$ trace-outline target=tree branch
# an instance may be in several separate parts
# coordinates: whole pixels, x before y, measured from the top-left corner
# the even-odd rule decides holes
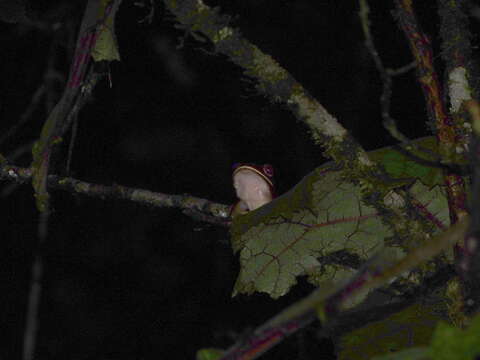
[[[405,34],[411,50],[417,64],[417,77],[423,91],[430,119],[435,125],[440,154],[443,161],[448,163],[465,162],[465,155],[463,150],[457,154],[458,140],[456,133],[456,125],[452,120],[448,113],[442,97],[441,85],[434,67],[433,60],[433,52],[431,46],[430,40],[427,35],[423,32],[418,22],[410,0],[396,0],[397,17],[399,25]],[[460,175],[446,172],[444,176],[446,187],[450,213],[451,222],[454,223],[467,214],[466,205],[466,190],[464,181]]]
[[[420,214],[385,203],[383,200],[390,190],[383,186],[388,177],[382,168],[370,159],[365,151],[341,124],[295,79],[270,56],[264,53],[256,46],[243,37],[239,30],[230,26],[230,17],[220,14],[219,8],[211,8],[201,0],[163,0],[167,9],[175,16],[181,27],[193,35],[200,33],[212,42],[215,52],[225,55],[234,63],[244,69],[244,73],[257,81],[257,90],[266,95],[273,101],[283,103],[290,109],[297,119],[308,127],[315,142],[323,147],[325,154],[347,170],[348,181],[362,187],[362,202],[377,209],[385,221],[394,231],[400,246],[402,240],[407,239],[405,248],[414,247],[425,240],[425,235],[431,232],[428,221]],[[401,198],[406,199],[406,194],[400,190],[396,192]]]
[[[103,199],[108,198],[125,200],[154,207],[163,208],[177,208],[182,210],[187,215],[197,219],[218,225],[227,226],[229,222],[229,206],[217,203],[204,199],[188,195],[177,195],[167,194],[141,189],[133,188],[115,184],[111,186],[90,183],[69,177],[61,177],[54,175],[49,175],[47,183],[49,189],[57,189]],[[30,183],[32,178],[32,172],[30,168],[26,168],[5,164],[0,167],[0,179],[20,183]]]

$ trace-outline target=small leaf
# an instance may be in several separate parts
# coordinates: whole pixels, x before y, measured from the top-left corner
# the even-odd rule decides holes
[[[392,235],[390,231],[382,222],[375,209],[362,204],[360,188],[344,180],[343,173],[327,167],[315,170],[290,191],[265,206],[234,220],[232,227],[232,240],[235,249],[240,250],[241,271],[235,285],[234,293],[249,293],[255,291],[265,292],[274,298],[284,295],[296,282],[296,277],[309,274],[309,280],[318,285],[325,281],[337,281],[351,275],[354,269],[341,269],[335,264],[322,263],[322,258],[337,251],[346,249],[364,261],[384,246],[383,239]]]
[[[373,160],[377,161],[382,164],[387,173],[393,178],[400,179],[418,179],[427,186],[442,185],[443,181],[442,171],[439,167],[434,167],[421,164],[414,159],[409,157],[395,147],[386,147],[369,152],[369,157]],[[417,150],[413,147],[407,147],[408,151],[419,158],[432,162],[438,161],[437,156],[438,153],[436,139],[433,137],[426,137],[415,140],[414,143],[426,151]]]
[[[91,52],[93,58],[96,62],[101,61],[105,61],[120,60],[117,42],[114,29],[115,29],[115,15],[122,0],[118,0],[114,1],[108,15],[106,13],[107,7],[105,7],[113,1],[110,0],[101,0],[99,5],[98,16],[98,20],[100,21],[107,15],[106,19],[100,26],[98,30],[96,42]]]

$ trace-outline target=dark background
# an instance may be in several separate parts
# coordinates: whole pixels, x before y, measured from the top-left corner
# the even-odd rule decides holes
[[[237,258],[231,253],[228,230],[191,220],[179,211],[150,208],[121,201],[93,199],[62,192],[52,192],[53,203],[47,243],[39,249],[36,235],[38,218],[31,187],[0,183],[1,234],[0,297],[0,359],[18,359],[21,355],[32,260],[37,249],[43,254],[45,266],[36,359],[193,359],[196,350],[203,347],[228,347],[239,337],[313,289],[302,280],[289,295],[275,302],[264,294],[230,297],[238,269]],[[271,163],[275,166],[279,193],[283,193],[325,160],[304,127],[281,104],[275,104],[255,90],[254,83],[224,56],[212,54],[212,44],[199,42],[174,27],[174,19],[157,0],[153,23],[139,23],[147,13],[131,1],[123,0],[115,23],[122,61],[110,64],[112,87],[105,80],[96,87],[93,98],[80,114],[72,161],[72,177],[99,184],[119,184],[171,194],[187,193],[229,205],[235,198],[231,183],[231,164],[237,162]],[[278,61],[369,150],[396,143],[381,126],[379,103],[381,83],[363,42],[356,1],[323,0],[234,0],[205,2],[210,5],[220,5],[247,39]],[[71,57],[68,26],[73,26],[73,41],[83,12],[83,1],[41,1],[30,5],[37,24],[1,24],[0,135],[17,123],[43,79],[53,38],[59,40],[56,69],[66,78]],[[391,110],[404,134],[412,138],[428,135],[426,108],[413,71],[395,79]],[[370,1],[372,29],[378,49],[387,67],[397,68],[412,61],[406,41],[391,15],[392,1]],[[46,118],[45,98],[18,132],[0,144],[0,152],[17,165],[28,166],[31,160],[30,148]],[[327,359],[333,348],[329,341],[316,339],[314,325],[267,354],[264,359]],[[431,36],[435,51],[435,63],[441,75],[436,1],[415,1],[417,13],[427,34]],[[69,137],[55,155],[55,172],[63,173]],[[472,19],[474,42],[478,44],[479,21]],[[54,87],[53,100],[62,93],[63,82]],[[50,24],[42,29],[38,24]]]

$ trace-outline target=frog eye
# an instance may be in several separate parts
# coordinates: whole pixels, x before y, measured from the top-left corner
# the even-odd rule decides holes
[[[263,173],[269,177],[273,177],[274,173],[273,166],[269,164],[265,164],[264,166],[263,164]]]

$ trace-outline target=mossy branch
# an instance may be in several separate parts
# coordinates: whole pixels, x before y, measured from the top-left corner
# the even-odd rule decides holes
[[[91,197],[103,199],[107,198],[130,201],[140,204],[158,208],[176,208],[182,210],[187,216],[191,216],[195,219],[219,225],[226,226],[229,224],[229,206],[204,199],[188,195],[179,195],[167,194],[118,185],[109,186],[91,183],[68,177],[63,178],[55,175],[49,175],[47,183],[49,189],[55,189],[67,191],[72,193],[81,194]],[[0,179],[20,183],[28,183],[32,181],[32,172],[30,168],[26,168],[5,164],[0,167]]]
[[[273,101],[282,103],[288,107],[298,120],[306,124],[315,142],[323,148],[326,156],[330,157],[345,168],[349,181],[362,187],[362,199],[366,204],[374,207],[394,231],[399,239],[410,239],[409,244],[417,244],[422,242],[429,230],[421,215],[385,203],[384,199],[389,190],[383,185],[389,180],[383,169],[368,157],[367,153],[340,123],[295,79],[270,56],[264,53],[256,46],[243,37],[238,29],[230,26],[230,17],[220,14],[220,9],[209,7],[200,0],[164,0],[166,7],[176,18],[182,27],[194,34],[200,33],[211,41],[216,52],[227,56],[231,61],[244,69],[244,73],[257,81],[257,89]],[[403,198],[407,195],[399,190],[398,195]]]

